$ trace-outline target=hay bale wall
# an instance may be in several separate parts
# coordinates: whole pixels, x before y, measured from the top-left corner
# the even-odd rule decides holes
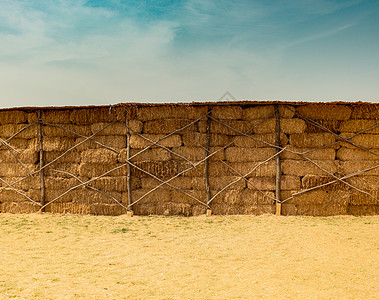
[[[45,207],[46,212],[114,215],[125,214],[128,204],[127,161],[127,134],[130,129],[131,189],[132,201],[139,201],[131,207],[136,214],[194,215],[205,214],[207,198],[205,178],[205,160],[207,143],[211,154],[208,163],[211,202],[209,206],[215,214],[252,214],[275,213],[275,190],[276,168],[275,159],[267,160],[275,154],[275,104],[268,102],[245,102],[217,103],[172,104],[132,104],[98,107],[34,108],[0,110],[0,138],[4,141],[0,150],[0,211],[18,213],[37,212],[41,202],[39,125],[42,131],[44,166],[45,203],[55,201]],[[362,193],[340,181],[329,183],[350,174],[374,167],[378,164],[379,142],[378,105],[365,103],[291,103],[279,102],[279,112],[281,125],[280,144],[287,149],[280,155],[282,162],[282,214],[287,215],[328,215],[347,214],[362,215],[379,213],[379,202],[373,198],[379,198],[379,168],[346,179],[347,183],[366,192]],[[151,192],[156,186],[180,173],[175,179]],[[304,191],[320,185],[324,186],[300,195]],[[210,108],[211,120],[208,128],[207,113]],[[38,111],[41,115],[42,125],[38,124]]]

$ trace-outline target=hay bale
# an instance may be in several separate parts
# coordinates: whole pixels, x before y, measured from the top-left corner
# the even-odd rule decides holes
[[[118,136],[116,135],[126,136],[127,132],[127,128],[125,124],[121,123],[115,123],[107,127],[106,126],[109,124],[105,123],[95,123],[90,125],[90,134],[87,135],[89,135],[93,134],[99,131],[101,131],[97,134],[101,136],[111,135]],[[106,127],[105,129],[102,128]],[[80,125],[83,126],[85,125]]]
[[[188,177],[178,177],[169,182],[170,184],[183,190],[189,190],[193,187],[192,183],[192,179]],[[141,178],[141,184],[143,189],[148,189],[146,190],[152,189],[159,185],[161,182],[158,180],[151,177],[143,177],[145,178]],[[173,189],[168,186],[168,185],[163,185],[160,189],[169,190]]]
[[[354,205],[349,205],[347,209],[347,214],[357,216],[362,216],[379,215],[379,205],[358,205],[360,206]]]
[[[207,208],[203,205],[193,205],[192,208],[192,216],[196,216],[203,215],[206,213]]]
[[[255,171],[248,176],[248,178],[257,176],[266,177],[274,177],[276,173],[276,165],[274,160],[262,164],[258,167],[259,162],[230,163],[229,165],[240,174],[244,175],[248,173],[252,170],[257,167]],[[209,165],[210,175],[213,176],[234,175],[238,175],[230,169],[220,162],[215,162]]]
[[[350,118],[352,112],[351,108],[345,105],[335,104],[328,104],[318,103],[316,104],[307,104],[302,106],[298,106],[296,109],[297,112],[306,117],[314,120],[318,119],[335,120],[346,120]]]
[[[190,132],[192,133],[184,133],[182,136],[184,146],[197,147],[205,147],[206,145],[206,134],[204,133]],[[210,134],[210,145],[211,147],[224,146],[230,143],[234,137],[229,136],[222,134]]]
[[[45,209],[45,211],[49,213],[70,214],[89,214],[90,212],[89,206],[87,205],[78,204],[74,203],[61,203],[56,202],[49,204]]]
[[[0,111],[0,124],[17,124],[26,123],[27,121],[27,113],[23,111],[19,110],[8,110],[6,111]]]
[[[379,135],[373,134],[360,134],[348,140],[362,147],[369,149],[379,149]],[[349,144],[351,143],[344,142],[339,143],[342,147],[351,148],[356,148],[356,146]],[[343,133],[342,132],[341,137],[347,138],[353,135],[353,133]]]
[[[225,156],[227,161],[234,162],[241,162],[258,161],[262,161],[267,159],[272,156],[276,153],[276,149],[272,148],[260,148],[256,149],[246,148],[230,147],[225,150]]]
[[[131,135],[130,141],[130,145],[132,148],[139,149],[145,148],[153,144],[149,141],[137,135]],[[180,147],[182,144],[181,136],[177,134],[168,137],[160,141],[159,144],[160,145],[167,147]],[[155,142],[159,140],[161,138],[165,136],[163,135],[158,135],[146,134],[145,137]],[[155,145],[154,145],[153,147],[160,147]]]
[[[221,190],[222,189],[227,185],[232,182],[240,178],[240,176],[217,176],[219,177],[214,177],[210,178],[210,186],[212,190],[217,191]],[[246,181],[242,179],[230,186],[227,190],[227,191],[232,190],[242,190],[246,188]],[[203,186],[205,191],[205,180],[203,176],[203,178],[197,177],[194,178],[193,179],[193,185],[197,188],[201,189]]]
[[[363,160],[375,160],[379,158],[378,156],[364,150],[358,149],[354,149],[342,147],[337,152],[337,158],[341,160],[354,160],[358,161]],[[379,153],[378,149],[370,149],[371,151]]]
[[[91,129],[89,125],[83,125],[65,124],[62,126],[66,128],[69,130],[65,129],[57,127],[51,126],[46,125],[42,127],[43,136],[48,137],[58,137],[75,138],[79,135],[90,136],[91,134]],[[74,131],[77,135],[69,131],[68,130]]]
[[[172,154],[166,150],[162,148],[151,148],[139,154],[131,159],[132,162],[149,161],[166,161],[171,159]],[[127,149],[122,149],[119,154],[118,157],[118,161],[121,162],[126,162],[127,158]],[[130,155],[131,157],[135,155],[142,150],[138,149],[131,149],[130,151]]]
[[[192,162],[197,162],[203,160],[205,157],[205,151],[203,148],[195,147],[180,147],[178,148],[173,148],[172,151],[186,158]],[[224,160],[225,158],[225,154],[223,148],[217,147],[210,147],[210,154],[215,153],[216,153],[208,159],[212,161],[217,160]],[[183,159],[178,156],[176,156],[172,154],[172,159],[178,160],[182,160]]]
[[[232,207],[246,206],[263,205],[272,204],[273,200],[267,197],[260,192],[249,189],[243,190],[228,190],[217,196],[211,203],[212,209],[216,205],[220,205]],[[265,191],[266,194],[273,197],[274,196],[273,192],[269,191]]]
[[[325,149],[320,149],[304,154],[307,158],[314,160],[334,160],[336,156],[336,151],[332,148],[323,148]],[[281,158],[285,160],[287,159],[292,160],[302,160],[305,159],[300,156],[300,155],[284,150],[281,154]],[[288,145],[286,149],[296,152],[301,153],[303,153],[310,150],[312,150],[315,148],[297,148],[291,145]]]
[[[374,126],[378,124],[378,120],[373,120],[353,119],[349,119],[351,120],[344,121],[341,123],[340,130],[342,132],[358,132],[369,128]],[[379,134],[379,126],[375,128],[364,132],[364,134]]]
[[[102,148],[104,149],[92,149],[86,150],[81,152],[81,162],[84,163],[111,164],[117,162],[117,160],[118,154],[112,151]]]
[[[301,184],[304,189],[308,189],[317,186],[331,182],[336,180],[334,177],[330,176],[307,174],[302,178],[301,183]],[[341,190],[350,188],[347,185],[339,181],[332,184],[326,186],[321,189],[326,190],[336,190],[341,189]],[[349,182],[349,180],[346,181]]]
[[[167,189],[161,189],[161,188],[152,192],[139,201],[139,205],[158,204],[165,202],[171,202],[171,191]],[[133,201],[135,201],[139,199],[151,190],[152,189],[135,189],[137,190],[133,190]]]
[[[45,137],[43,141],[43,150],[46,151],[63,151],[67,150],[75,145],[75,139],[71,138],[63,137]]]
[[[192,122],[192,120],[182,119],[167,119],[163,120],[158,120],[146,121],[143,126],[143,132],[146,134],[167,134],[180,129],[186,126]],[[178,132],[181,132],[179,133],[190,132],[195,132],[199,129],[198,128],[197,124],[192,124],[192,125]]]
[[[80,163],[81,161],[81,154],[80,152],[76,150],[73,150],[67,153],[56,162],[58,163]],[[48,152],[44,152],[44,158],[45,164],[46,164],[52,161],[62,155],[65,151],[46,151]]]
[[[250,215],[256,215],[271,214],[275,214],[275,205],[252,205],[254,206],[248,205],[250,206],[244,206],[240,207],[242,208],[241,214]]]
[[[62,196],[69,188],[68,186],[67,188],[57,189],[46,189],[45,195],[46,203],[50,202],[58,197],[61,197],[53,202],[54,203],[69,203],[73,202],[74,199],[79,197],[80,195],[78,189],[73,190],[63,196]]]
[[[0,176],[3,177],[23,177],[28,175],[27,171],[24,168],[21,164],[17,163],[1,163],[0,166]],[[24,164],[27,169],[28,169],[30,173],[32,173],[36,170],[36,166],[32,164]]]
[[[366,190],[379,190],[379,181],[377,176],[373,176],[361,175],[360,176],[356,176],[352,177],[347,180],[348,182],[355,186],[360,187]]]
[[[45,175],[51,177],[71,178],[73,176],[62,174],[64,173],[59,173],[53,170],[58,170],[66,172],[69,172],[74,175],[77,176],[79,175],[79,164],[75,163],[62,163],[58,161],[45,169]]]
[[[18,132],[27,126],[29,126],[26,124],[8,124],[4,125],[0,125],[0,134],[2,139],[5,140],[10,137],[11,137]],[[16,135],[15,137],[23,139],[29,139],[34,138],[38,136],[37,131],[37,126],[33,125],[24,130]]]
[[[121,215],[126,213],[126,209],[117,204],[93,204],[89,206],[89,213],[93,215],[99,215],[112,216],[116,216]]]
[[[342,121],[338,120],[330,120],[320,119],[316,119],[315,122],[325,127],[331,131],[335,133],[339,133],[340,131],[340,125]],[[307,133],[323,133],[327,132],[326,130],[320,127],[307,122],[307,127],[305,131]]]
[[[99,176],[113,169],[122,165],[123,164],[117,163],[108,164],[102,163],[80,163],[78,171],[79,171],[79,175],[87,178],[91,178]],[[106,175],[109,176],[115,176],[113,177],[122,176],[126,176],[126,166],[118,169]]]
[[[351,190],[351,197],[349,203],[349,205],[370,205],[372,206],[379,205],[379,201],[378,201],[366,194],[359,192],[355,190]],[[370,189],[366,187],[359,187],[362,189],[378,199],[379,199],[379,190],[377,189]]]
[[[49,178],[45,178],[45,184],[46,190],[67,190],[72,187],[78,185],[80,182],[77,180],[73,178],[67,178],[51,177],[47,177]]]
[[[235,135],[240,135],[238,131],[246,133],[251,128],[255,125],[250,123],[256,123],[255,121],[251,122],[235,120],[223,120],[222,122],[226,124],[227,126],[224,125],[214,121],[211,122],[210,131],[213,134]],[[200,134],[201,133],[206,133],[207,131],[207,121],[199,121],[198,126]]]
[[[235,147],[248,148],[260,148],[269,147],[265,142],[275,145],[275,134],[273,133],[271,134],[253,134],[252,137],[259,140],[264,141],[262,142],[253,139],[246,136],[243,136],[234,142]],[[288,139],[286,135],[282,133],[280,135],[281,143],[282,147],[283,146],[287,145],[288,141]]]
[[[282,163],[282,170],[283,174],[287,175],[304,176],[308,174],[321,175],[325,175],[327,174],[309,161],[291,160],[284,160]],[[314,162],[318,164],[322,168],[333,174],[337,172],[338,168],[338,164],[334,161],[322,160],[315,160]]]
[[[16,192],[12,189],[8,188],[6,188],[0,191],[0,203],[19,202],[28,201],[28,199],[24,196]],[[27,193],[26,194],[27,196]]]
[[[281,119],[280,122],[281,128],[281,132],[287,134],[299,133],[303,133],[304,132],[306,128],[306,122],[300,119]],[[273,119],[268,119],[262,122],[262,120],[254,120],[254,123],[251,125],[257,125],[254,129],[254,133],[259,134],[275,133],[276,124],[276,120],[272,118]]]
[[[223,120],[227,119],[234,120],[242,119],[242,116],[243,112],[242,107],[238,106],[217,106],[212,109],[212,114],[211,112],[212,117],[216,118],[217,119]]]
[[[21,181],[13,185],[13,187],[19,190],[27,191],[31,189],[39,189],[40,187],[40,178],[39,176],[27,177],[28,178],[22,177],[20,177],[16,176],[18,177],[2,177],[3,180],[10,184],[11,184],[18,181]],[[0,187],[4,187],[8,186],[4,183],[0,182]]]
[[[113,199],[97,191],[92,190],[87,188],[80,188],[78,189],[77,189],[75,194],[73,194],[72,198],[74,203],[90,205],[95,204],[117,204]],[[108,191],[107,194],[113,197],[119,201],[121,204],[122,200],[122,194],[121,192],[113,191]]]
[[[342,172],[347,175],[350,174],[365,170],[375,166],[378,165],[378,160],[374,161],[366,160],[364,161],[342,161],[341,164]],[[377,168],[372,170],[365,173],[365,175],[375,175],[375,176],[379,175],[379,168]]]
[[[156,214],[156,209],[157,203],[147,203],[149,204],[143,203],[138,203],[134,205],[133,206],[133,211],[135,215],[139,215],[141,216],[148,215],[152,215]]]
[[[268,105],[266,106],[260,106],[250,107],[243,110],[243,120],[249,120],[260,119],[273,118],[274,116],[275,109],[274,105]],[[292,118],[294,115],[294,110],[296,110],[292,107],[288,107],[291,109],[289,109],[283,106],[279,106],[280,117],[283,118]],[[293,111],[289,110],[292,109]]]
[[[30,112],[28,113],[27,114],[27,123],[31,124],[39,122],[38,121],[38,112]]]
[[[99,108],[83,108],[75,110],[74,109],[70,115],[70,118],[71,122],[78,125],[98,123],[108,123],[116,121],[118,116],[116,110],[110,108],[104,107]]]
[[[136,162],[135,165],[142,169],[159,178],[163,179],[167,179],[172,177],[178,173],[185,168],[181,161],[170,160],[172,161],[150,161]],[[145,173],[133,167],[132,168],[132,176],[143,177],[150,176]]]
[[[257,189],[265,191],[271,190],[275,190],[276,188],[276,177],[255,177],[249,179],[250,184],[247,185],[249,189],[255,190]],[[300,189],[301,185],[300,177],[296,176],[284,175],[286,176],[282,176],[281,185],[281,189],[282,191],[289,190],[296,190]]]
[[[27,149],[25,150],[21,150],[20,154],[13,152],[13,154],[15,154],[18,159],[24,163],[31,164],[36,164],[39,158],[39,153],[36,152],[31,149]],[[0,162],[3,163],[18,163],[17,159],[13,156],[9,150],[0,150]]]
[[[96,135],[93,138],[86,141],[76,148],[77,150],[82,151],[88,149],[99,149],[104,147],[94,142],[95,141],[112,148],[118,150],[123,149],[121,148],[126,148],[126,136],[115,135],[103,136]],[[78,144],[84,140],[84,138],[77,138],[74,144]]]
[[[72,112],[73,111],[65,109],[61,110],[58,110],[55,109],[51,110],[43,110],[41,114],[41,115],[43,122],[53,124],[67,124],[71,123],[70,116]],[[37,115],[35,112],[31,119],[29,123],[32,119],[35,123],[38,119]]]
[[[351,194],[350,191],[342,190],[330,190],[318,189],[301,195],[289,200],[285,203],[299,205],[303,206],[322,205],[328,206],[329,205],[333,206],[334,205],[346,206],[350,201]]]
[[[291,134],[289,140],[290,145],[299,148],[317,148],[332,143],[336,141],[336,137],[329,133],[310,133],[306,134]]]
[[[176,203],[183,203],[191,205],[195,205],[199,204],[199,202],[180,191],[178,190],[172,189],[170,190],[171,196],[171,202]],[[206,194],[205,190],[184,190],[186,193],[205,203],[207,201],[206,198]]]
[[[39,206],[29,201],[23,201],[21,202],[11,202],[1,203],[0,206],[0,211],[3,213],[24,214],[27,213],[34,213],[38,212],[39,208]]]
[[[144,107],[139,107],[136,111],[136,117],[138,120],[145,121],[165,119],[191,119],[195,120],[206,114],[208,110],[208,106],[182,106],[160,105],[162,106]]]
[[[122,192],[126,192],[127,190],[127,181],[126,176],[122,177],[116,177],[106,176],[94,181],[89,184],[90,186],[105,192],[113,191]],[[138,189],[142,187],[141,179],[139,178],[133,177],[131,180],[131,184],[132,190],[134,189]]]
[[[331,205],[327,204],[329,205],[298,205],[297,208],[297,215],[314,216],[329,216],[342,215],[346,215],[347,213],[347,205]]]
[[[133,120],[128,120],[128,125],[132,131],[133,132],[141,133],[143,129],[143,123],[141,121],[132,119]]]
[[[18,150],[27,149],[35,149],[35,150],[39,149],[39,145],[37,145],[37,139],[29,139],[13,138],[12,140],[8,142],[9,145],[14,148]],[[5,148],[1,143],[0,148],[5,149]]]
[[[357,104],[353,106],[353,110],[351,115],[351,119],[369,119],[378,120],[379,118],[379,105],[377,104],[371,103],[369,104]]]

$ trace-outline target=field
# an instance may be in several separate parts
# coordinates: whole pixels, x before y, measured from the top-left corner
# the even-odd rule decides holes
[[[25,215],[0,214],[0,251],[1,255],[0,282],[0,299],[248,299],[261,298],[274,299],[379,299],[379,216],[365,217],[340,216],[334,217],[277,217],[270,215],[257,216],[167,217],[154,216],[129,218],[125,216],[111,217],[98,216],[33,214]]]

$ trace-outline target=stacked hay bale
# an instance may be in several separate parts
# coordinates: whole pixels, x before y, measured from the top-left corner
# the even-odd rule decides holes
[[[378,114],[365,115],[361,112],[362,106],[351,106],[339,104],[305,104],[297,107],[294,119],[301,119],[306,120],[306,129],[301,133],[292,134],[288,135],[289,143],[288,149],[302,153],[313,162],[300,155],[288,152],[283,153],[282,169],[284,176],[295,176],[301,180],[301,188],[290,191],[283,191],[281,198],[285,199],[302,191],[336,180],[335,176],[339,178],[374,166],[378,164],[378,156],[369,153],[339,139],[334,133],[346,138],[377,123]],[[353,189],[340,181],[334,183],[301,195],[284,203],[283,208],[283,213],[289,215],[302,215],[323,216],[345,214],[378,214],[378,202],[370,197]],[[368,173],[348,179],[347,182],[378,197],[377,186],[372,175],[379,175],[378,168]],[[374,152],[379,153],[379,132],[377,128],[354,137],[349,140]],[[371,105],[371,109],[378,107]]]
[[[33,204],[28,198],[36,202],[40,202],[39,185],[39,178],[35,176],[27,177],[36,170],[36,164],[38,161],[38,144],[36,119],[26,111],[18,110],[6,110],[0,112],[0,137],[2,142],[0,144],[0,212],[25,213],[38,211],[38,205]]]

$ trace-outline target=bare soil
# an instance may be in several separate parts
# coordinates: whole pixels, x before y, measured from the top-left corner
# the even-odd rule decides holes
[[[252,299],[256,298],[281,299],[378,299],[379,259],[379,216],[365,217],[342,216],[332,217],[278,217],[270,215],[258,216],[166,217],[157,216],[128,218],[124,216],[112,217],[99,216],[34,214],[26,215],[0,214],[0,299]]]

